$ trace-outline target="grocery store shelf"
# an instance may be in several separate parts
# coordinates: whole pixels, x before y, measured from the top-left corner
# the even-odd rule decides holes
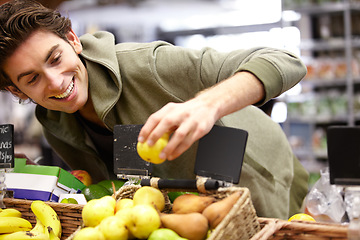
[[[347,117],[343,116],[290,116],[292,117],[288,117],[287,121],[288,121],[291,123],[299,123],[316,124],[320,125],[320,124],[324,125],[338,123],[338,124],[343,123],[344,125],[347,121]]]
[[[335,88],[341,88],[346,87],[347,83],[345,78],[337,78],[329,80],[319,79],[304,80],[305,83],[311,85],[314,90],[326,89]],[[360,78],[354,78],[353,80],[353,84],[356,85],[360,85]]]
[[[323,14],[333,13],[342,12],[348,9],[352,10],[353,11],[360,11],[360,3],[358,2],[353,2],[349,3],[345,2],[332,2],[330,3],[325,3],[320,5],[318,4],[309,4],[297,5],[286,7],[286,9],[293,10],[300,13],[311,15],[316,14],[316,15]]]
[[[160,39],[172,39],[179,36],[188,36],[197,34],[201,34],[205,36],[223,35],[227,34],[231,34],[246,33],[253,32],[268,31],[273,28],[276,28],[281,27],[282,22],[278,21],[278,22],[262,24],[251,25],[237,26],[221,26],[205,28],[191,29],[171,31],[165,31],[161,29],[158,30],[158,35]]]
[[[344,38],[330,38],[332,39],[318,40],[309,39],[303,40],[301,41],[300,48],[302,50],[322,51],[331,50],[344,50],[344,46],[346,45],[346,42]],[[351,41],[352,48],[353,47],[360,48],[360,41],[359,37],[354,37]]]

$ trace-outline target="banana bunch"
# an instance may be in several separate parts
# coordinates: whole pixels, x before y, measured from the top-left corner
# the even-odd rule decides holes
[[[62,232],[61,224],[58,216],[54,209],[50,206],[44,202],[39,200],[34,200],[31,205],[31,209],[36,217],[36,223],[33,228],[31,224],[27,219],[22,218],[22,213],[15,209],[0,209],[0,240],[25,240],[29,239],[36,240],[60,240]]]

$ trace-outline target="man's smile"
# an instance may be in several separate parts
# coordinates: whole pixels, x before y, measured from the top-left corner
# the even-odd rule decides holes
[[[54,98],[61,99],[62,99],[66,98],[70,96],[74,89],[74,79],[73,79],[66,90],[62,93],[58,95],[55,95]]]

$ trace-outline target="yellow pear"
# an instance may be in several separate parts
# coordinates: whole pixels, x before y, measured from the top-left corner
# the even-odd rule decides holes
[[[196,213],[176,214],[175,213],[169,214],[161,214],[160,216],[163,227],[170,229],[176,232],[180,236],[189,240],[202,240],[206,238],[208,231],[208,221],[206,217],[200,213]]]
[[[124,208],[122,209],[121,209],[115,213],[115,216],[119,218],[124,219],[125,223],[126,222],[130,221],[131,217],[131,212],[132,212],[131,208]]]
[[[115,214],[115,208],[116,200],[110,196],[104,196],[103,198],[90,200],[83,208],[82,212],[82,216],[83,222],[86,227],[94,227],[98,225],[101,221],[107,217],[116,215]]]
[[[133,200],[129,198],[124,198],[122,199],[121,199],[116,202],[115,211],[116,212],[120,210],[125,208],[129,208],[133,207]]]
[[[174,231],[170,229],[165,228],[161,228],[152,232],[148,239],[149,240],[188,240],[186,239],[181,237]]]
[[[144,186],[140,188],[134,193],[133,200],[133,202],[134,206],[143,204],[147,204],[152,206],[156,208],[157,210],[162,211],[165,207],[165,198],[162,192],[158,189],[153,187],[148,186]]]
[[[123,220],[128,229],[129,229],[132,222],[132,215],[131,217],[132,212],[132,208],[123,208],[119,210],[115,213],[115,216]],[[134,239],[134,237],[130,231],[128,233],[128,239]]]
[[[165,133],[162,137],[157,140],[153,146],[149,146],[146,141],[145,143],[138,142],[137,145],[137,151],[140,157],[144,160],[152,163],[157,164],[163,163],[166,159],[161,159],[159,156],[162,151],[168,143],[169,139],[169,133]]]
[[[211,230],[212,229],[216,228],[216,227],[223,219],[229,212],[237,201],[241,195],[241,193],[240,192],[236,192],[234,193],[233,193],[229,196],[221,200],[210,205],[206,208],[205,209],[202,214],[208,219]]]
[[[87,227],[83,228],[76,233],[73,239],[74,240],[105,240],[105,238],[101,231],[97,228],[93,227]]]
[[[197,212],[202,213],[203,210],[212,203],[215,202],[215,198],[210,196],[199,196],[194,194],[188,193],[189,194],[184,194],[179,196],[174,200],[172,208],[173,213],[186,213]]]
[[[133,236],[139,239],[147,239],[152,232],[157,229],[161,226],[161,222],[160,217],[156,209],[153,207],[149,205],[137,205],[132,208],[131,209],[131,222],[128,227]]]
[[[127,240],[128,238],[128,230],[125,223],[125,220],[115,216],[111,216],[102,220],[100,224],[96,227],[102,232],[106,239],[107,240]]]

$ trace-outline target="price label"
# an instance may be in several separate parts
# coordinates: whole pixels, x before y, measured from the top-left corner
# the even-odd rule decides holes
[[[14,161],[14,126],[11,124],[3,124],[5,125],[0,125],[0,169],[4,166],[8,166],[10,163],[10,167],[13,167]]]

